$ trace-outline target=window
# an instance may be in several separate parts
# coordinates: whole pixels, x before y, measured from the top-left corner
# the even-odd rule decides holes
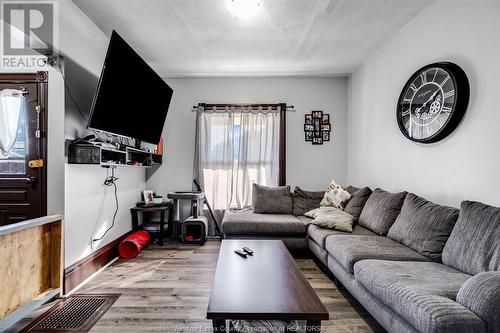
[[[1,143],[0,154],[0,174],[5,175],[24,175],[26,172],[26,154],[25,150],[26,142],[25,110],[22,106],[21,97],[9,95],[9,89],[6,93],[2,93],[1,104],[2,111],[0,116],[3,125],[1,129],[3,132],[0,138]],[[3,148],[7,148],[5,152]],[[9,131],[11,135],[9,137]]]
[[[280,114],[279,109],[264,111],[250,111],[241,107],[230,110],[214,111],[204,111],[198,113],[197,139],[197,151],[195,164],[195,176],[199,177],[204,187],[208,201],[217,210],[223,210],[231,208],[243,208],[250,207],[252,203],[252,184],[256,183],[267,186],[277,186],[280,170]]]

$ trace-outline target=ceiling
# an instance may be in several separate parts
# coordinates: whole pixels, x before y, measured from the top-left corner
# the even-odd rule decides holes
[[[226,2],[230,0],[73,0],[97,25],[108,37],[115,28],[147,62],[162,76],[279,76],[283,75],[312,76],[344,75],[350,73],[382,42],[394,34],[426,8],[437,0],[260,0],[260,6],[256,15],[248,19],[237,18],[227,10]]]

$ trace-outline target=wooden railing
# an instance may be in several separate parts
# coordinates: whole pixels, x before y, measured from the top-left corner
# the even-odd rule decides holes
[[[34,219],[0,227],[0,280],[2,285],[0,289],[0,329],[6,325],[6,321],[12,321],[13,312],[23,312],[21,308],[36,299],[40,300],[45,295],[61,295],[64,263],[63,230],[63,223],[62,216],[54,215]]]

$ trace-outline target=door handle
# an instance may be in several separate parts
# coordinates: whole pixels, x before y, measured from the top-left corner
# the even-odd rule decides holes
[[[27,177],[26,180],[26,184],[33,187],[34,185],[38,183],[38,179],[36,177],[30,176],[32,177]]]

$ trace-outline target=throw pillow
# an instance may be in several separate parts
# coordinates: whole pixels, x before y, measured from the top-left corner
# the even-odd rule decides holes
[[[318,208],[323,197],[325,192],[323,191],[304,191],[299,187],[295,187],[294,191],[292,195],[293,203],[293,208],[292,212],[294,216],[304,215],[304,213],[316,208]]]
[[[339,230],[339,231],[352,232],[355,220],[353,216],[337,208],[331,207],[321,207],[305,213],[306,216],[313,218],[313,219],[310,223],[318,226],[324,228]]]
[[[351,197],[351,195],[344,189],[333,179],[332,180],[327,189],[321,202],[320,201],[320,206],[331,207],[337,208],[343,210]]]
[[[461,207],[458,219],[452,232],[444,248],[442,255],[442,260],[445,265],[452,267],[468,274],[475,275],[485,271],[500,271],[500,208],[487,205],[479,202],[463,201]]]
[[[444,247],[449,237],[458,218],[459,210],[455,208],[438,205],[416,195],[410,192],[406,197],[400,213],[395,222],[389,230],[388,237],[400,243],[405,245],[436,262],[441,262],[441,255]]]
[[[405,198],[408,192],[391,193],[378,188],[375,189],[366,202],[359,218],[358,224],[380,235],[385,236],[396,219],[399,214]]]
[[[291,214],[292,210],[292,199],[290,191],[290,186],[273,187],[269,187],[256,184],[253,184],[252,191],[253,210],[255,213],[270,214]]]
[[[360,188],[352,186],[348,186],[346,187],[346,191],[347,191],[352,195],[359,190],[360,190]]]
[[[366,202],[372,193],[372,191],[369,187],[365,187],[361,189],[358,189],[352,192],[351,193],[351,189],[356,189],[353,187],[349,186],[346,190],[351,194],[351,198],[348,202],[344,210],[348,213],[352,215],[357,221],[360,216],[364,206]]]

